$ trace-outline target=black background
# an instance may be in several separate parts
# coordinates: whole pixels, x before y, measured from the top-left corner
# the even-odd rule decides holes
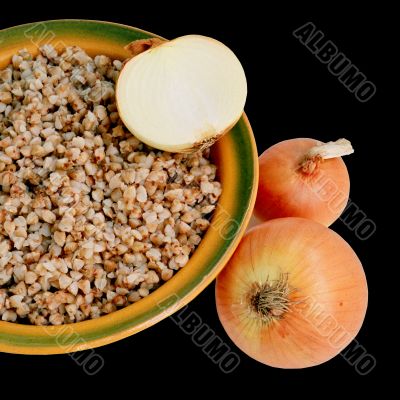
[[[94,19],[118,22],[142,28],[168,38],[194,33],[215,37],[232,48],[243,64],[247,76],[249,89],[246,110],[254,131],[260,153],[269,146],[281,140],[297,137],[311,137],[325,141],[345,137],[352,141],[356,153],[346,158],[351,180],[351,198],[377,225],[377,232],[365,242],[361,240],[339,220],[331,227],[348,241],[360,257],[365,269],[369,285],[369,307],[364,325],[357,339],[377,361],[377,367],[367,376],[361,376],[340,356],[320,366],[303,370],[278,370],[257,363],[238,350],[223,331],[216,314],[213,283],[188,306],[241,356],[241,364],[232,374],[225,374],[169,319],[129,338],[96,350],[105,359],[105,366],[96,376],[90,377],[67,355],[34,357],[0,354],[0,374],[5,386],[8,380],[18,377],[19,382],[34,379],[42,392],[50,381],[59,385],[60,390],[76,392],[77,384],[90,388],[112,386],[116,396],[129,393],[133,397],[142,393],[150,395],[159,390],[180,397],[203,393],[210,394],[215,387],[226,393],[242,389],[250,395],[258,393],[264,396],[274,393],[287,393],[290,389],[312,396],[321,396],[338,391],[344,395],[351,390],[361,390],[374,383],[385,364],[383,358],[395,343],[380,343],[379,330],[384,330],[382,297],[386,296],[385,287],[388,283],[378,244],[384,234],[384,218],[380,210],[385,184],[380,175],[379,147],[376,140],[384,138],[383,122],[388,111],[383,106],[388,92],[384,70],[390,56],[382,46],[386,41],[387,17],[392,11],[380,16],[373,10],[368,14],[365,8],[350,16],[346,7],[334,18],[329,10],[319,15],[313,10],[295,10],[289,5],[279,11],[245,2],[241,7],[228,6],[221,10],[214,4],[188,2],[181,6],[158,6],[154,4],[128,9],[114,1],[111,8],[100,4],[87,5],[57,2],[50,9],[43,3],[19,6],[8,2],[9,12],[2,6],[0,28],[47,19],[72,18]],[[377,93],[370,101],[360,104],[292,34],[293,30],[310,20],[329,37],[377,87]],[[316,389],[316,385],[324,388],[322,392]]]

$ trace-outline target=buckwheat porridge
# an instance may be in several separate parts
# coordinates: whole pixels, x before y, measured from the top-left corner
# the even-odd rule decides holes
[[[13,56],[11,64],[0,72],[0,313],[1,320],[39,325],[71,323],[101,316],[140,300],[173,276],[176,271],[185,266],[209,225],[209,218],[221,194],[221,184],[215,179],[216,167],[209,160],[209,150],[188,155],[167,153],[147,147],[126,130],[119,118],[114,97],[115,85],[122,63],[102,55],[91,58],[78,47],[67,47],[61,54],[46,44],[35,58],[24,49]]]

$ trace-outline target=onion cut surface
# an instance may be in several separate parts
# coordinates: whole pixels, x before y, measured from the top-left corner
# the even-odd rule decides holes
[[[245,74],[239,61],[232,51],[219,41],[204,36],[188,35],[170,41],[158,42],[128,61],[122,70],[117,83],[116,97],[120,116],[127,128],[142,141],[155,148],[173,152],[190,152],[207,147],[232,128],[242,115],[247,95],[247,86]]]

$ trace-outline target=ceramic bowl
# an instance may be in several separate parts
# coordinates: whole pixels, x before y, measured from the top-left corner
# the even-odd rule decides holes
[[[202,291],[220,272],[236,248],[248,224],[255,201],[258,181],[258,165],[257,150],[251,128],[245,114],[234,128],[213,146],[212,151],[213,162],[217,163],[219,178],[222,182],[223,192],[205,237],[190,259],[187,265],[170,280],[145,298],[125,308],[97,319],[59,326],[41,327],[0,321],[0,351],[13,353],[32,354],[52,354],[72,352],[101,346],[129,336],[151,326],[184,306]],[[56,20],[23,25],[0,31],[0,69],[4,68],[19,49],[26,48],[35,55],[39,46],[49,42],[59,48],[69,45],[80,46],[92,56],[103,54],[123,60],[129,55],[124,49],[125,44],[137,39],[157,36],[136,28],[107,22],[80,20]]]

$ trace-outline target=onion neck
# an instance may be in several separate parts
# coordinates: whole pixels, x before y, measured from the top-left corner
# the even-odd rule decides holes
[[[354,153],[354,150],[351,144],[351,142],[346,139],[339,139],[336,141],[332,141],[325,143],[320,144],[313,147],[308,151],[303,160],[300,164],[299,169],[303,174],[308,175],[313,174],[323,160],[340,157]]]
[[[255,314],[262,322],[267,324],[272,322],[273,320],[280,319],[289,309],[291,304],[290,295],[292,291],[288,283],[288,274],[280,274],[279,278],[274,281],[267,281],[263,283],[254,283],[251,288],[248,294],[248,304],[251,312]]]

